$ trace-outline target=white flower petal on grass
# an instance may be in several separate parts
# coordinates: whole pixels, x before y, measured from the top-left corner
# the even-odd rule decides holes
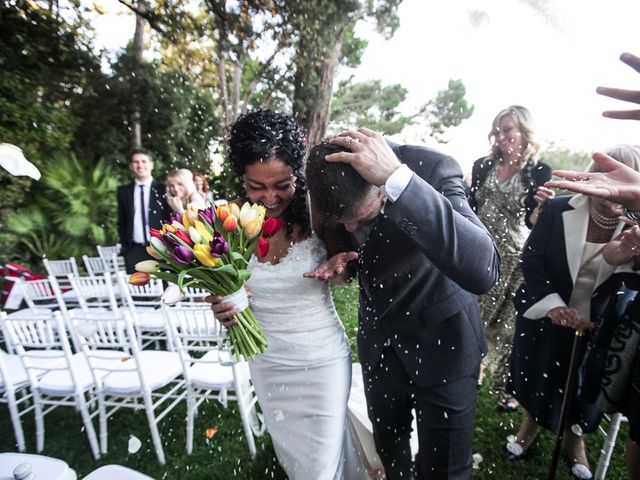
[[[137,453],[140,449],[142,445],[141,441],[134,435],[130,435],[130,437],[128,443],[128,452],[129,454],[133,454]]]

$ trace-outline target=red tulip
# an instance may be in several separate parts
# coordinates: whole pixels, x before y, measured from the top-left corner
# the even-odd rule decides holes
[[[259,257],[263,257],[267,255],[269,248],[269,242],[267,238],[261,237],[258,242],[257,246],[258,252]]]
[[[183,230],[178,230],[173,234],[176,236],[186,244],[192,247],[194,244],[187,232]]]
[[[151,237],[155,237],[161,239],[162,239],[162,234],[164,233],[160,230],[151,228],[150,231],[150,235]]]
[[[270,237],[274,235],[282,228],[284,224],[282,220],[275,218],[269,218],[264,222],[262,230],[265,237]]]

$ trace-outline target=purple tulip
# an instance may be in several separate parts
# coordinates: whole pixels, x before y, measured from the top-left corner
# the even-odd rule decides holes
[[[181,246],[181,244],[173,234],[169,233],[166,233],[162,235],[162,239],[165,245],[170,248],[174,250],[177,246]]]
[[[211,255],[218,258],[229,251],[229,246],[225,239],[221,233],[215,230],[214,235],[214,239],[210,243],[211,251]]]
[[[215,209],[212,205],[203,210],[199,210],[198,213],[202,221],[207,222],[210,226],[214,226],[216,220]]]
[[[173,221],[175,221],[179,223],[182,223],[182,217],[181,215],[176,213],[176,214],[171,215],[169,218],[169,224],[172,224]]]
[[[191,263],[193,259],[194,255],[192,250],[188,248],[181,245],[174,247],[173,252],[169,254],[169,257],[177,263],[181,265],[187,265]]]

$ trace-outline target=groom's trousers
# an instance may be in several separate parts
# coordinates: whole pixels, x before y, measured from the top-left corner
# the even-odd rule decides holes
[[[472,441],[475,418],[477,394],[477,375],[446,381],[445,377],[442,384],[431,388],[419,388],[411,379],[391,347],[387,347],[378,366],[370,371],[365,366],[363,374],[369,417],[372,423],[376,448],[384,466],[387,480],[428,479],[446,479],[465,480],[471,478],[472,464]],[[410,444],[412,408],[416,410],[419,447],[414,471],[412,467]],[[443,366],[434,365],[427,368],[440,368]]]

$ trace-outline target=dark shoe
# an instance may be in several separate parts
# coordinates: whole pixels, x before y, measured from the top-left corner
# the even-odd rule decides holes
[[[518,403],[515,400],[511,399],[509,400],[504,400],[499,402],[496,407],[496,411],[500,413],[509,413],[517,411],[518,407]]]

